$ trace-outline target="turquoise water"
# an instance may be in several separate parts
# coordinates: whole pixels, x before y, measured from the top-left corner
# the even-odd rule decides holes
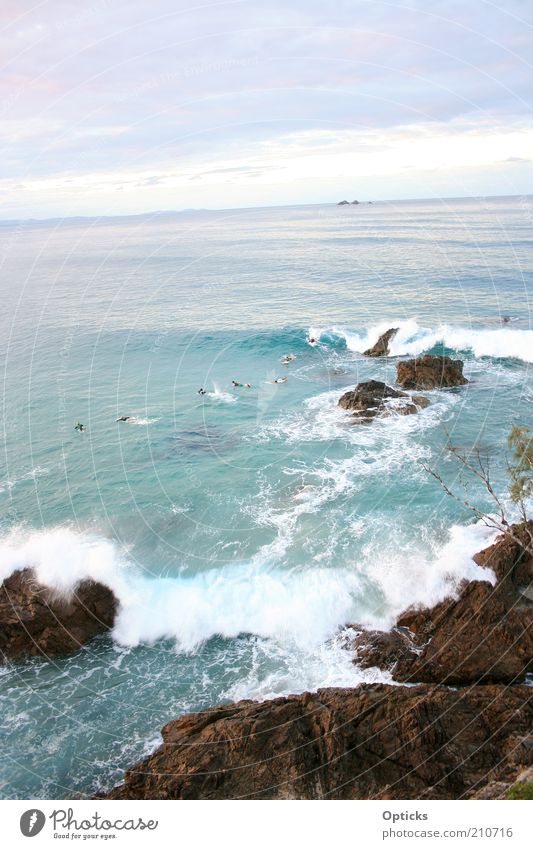
[[[34,660],[5,667],[0,677],[2,751],[1,794],[4,798],[87,796],[119,779],[123,768],[157,744],[160,725],[178,714],[232,698],[256,698],[380,678],[376,671],[359,671],[343,647],[347,622],[387,626],[404,606],[441,599],[461,577],[481,574],[469,557],[490,538],[461,505],[449,499],[422,467],[428,463],[460,487],[447,436],[467,450],[477,443],[490,455],[497,489],[505,493],[505,436],[513,422],[532,423],[533,398],[530,296],[533,274],[531,198],[496,199],[168,214],[117,219],[0,224],[3,291],[0,342],[3,382],[3,444],[0,484],[0,576],[31,563],[45,582],[64,591],[88,574],[111,585],[122,603],[115,631],[66,660]],[[369,377],[394,381],[396,359],[366,360],[360,353],[390,326],[400,326],[391,354],[404,357],[426,351],[460,353],[470,384],[458,390],[428,393],[432,404],[418,415],[355,426],[335,403],[344,390]],[[472,483],[469,495],[487,507],[484,492]],[[296,357],[287,367],[279,359],[288,352]],[[250,389],[232,387],[231,380],[251,383]],[[84,422],[85,433],[74,432],[76,421]],[[287,374],[284,384],[269,382]]]

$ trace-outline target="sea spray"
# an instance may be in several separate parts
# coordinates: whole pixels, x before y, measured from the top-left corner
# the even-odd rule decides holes
[[[360,557],[336,568],[282,569],[268,566],[264,556],[245,563],[207,570],[192,577],[148,577],[132,564],[113,542],[63,528],[28,534],[12,533],[0,543],[0,576],[4,579],[18,569],[32,565],[39,581],[59,593],[67,594],[82,580],[88,578],[104,583],[114,591],[119,601],[119,610],[113,633],[114,638],[120,645],[133,646],[166,638],[174,640],[178,650],[191,651],[216,634],[228,639],[246,633],[307,648],[319,646],[350,622],[386,628],[390,626],[399,612],[411,604],[433,604],[454,591],[460,579],[491,578],[491,573],[475,565],[471,556],[494,537],[494,532],[480,523],[466,527],[453,526],[448,542],[430,557],[415,551],[399,556],[396,551],[363,550]],[[364,584],[370,580],[384,597],[377,611],[365,599]]]
[[[358,353],[362,353],[377,342],[378,338],[391,327],[398,327],[398,331],[389,344],[389,356],[419,355],[441,345],[447,349],[459,352],[471,352],[475,357],[514,358],[529,363],[533,362],[533,330],[506,327],[494,328],[480,328],[443,324],[433,329],[421,326],[414,319],[406,320],[393,319],[372,326],[362,332],[334,326],[330,328],[310,328],[308,333],[325,345],[344,346],[349,350]]]

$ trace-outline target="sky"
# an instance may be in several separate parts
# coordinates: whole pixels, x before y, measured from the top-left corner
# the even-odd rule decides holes
[[[359,200],[533,194],[533,0],[401,0],[213,0],[0,0],[0,215],[2,219],[80,215],[107,215],[189,208],[229,208]]]

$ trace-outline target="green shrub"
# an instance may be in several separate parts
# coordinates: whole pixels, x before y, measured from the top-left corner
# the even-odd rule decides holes
[[[513,800],[533,800],[533,781],[527,781],[525,782],[518,782],[514,784],[506,791],[505,798]]]
[[[508,437],[508,446],[512,449],[513,455],[508,465],[509,485],[509,494],[512,501],[519,506],[523,520],[527,522],[526,507],[526,502],[533,494],[533,433],[528,427],[515,425],[511,430]]]

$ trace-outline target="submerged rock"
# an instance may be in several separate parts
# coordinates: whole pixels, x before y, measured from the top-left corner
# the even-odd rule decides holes
[[[453,360],[447,356],[440,356],[427,354],[413,359],[397,363],[397,383],[405,389],[431,389],[463,385],[469,382],[463,375],[463,362],[459,360]]]
[[[112,591],[102,584],[89,580],[82,581],[67,598],[37,582],[33,569],[27,568],[13,574],[3,582],[0,588],[0,655],[7,659],[39,655],[51,656],[71,653],[96,635],[106,631],[113,626],[117,607],[117,601]]]
[[[380,381],[371,380],[357,384],[356,388],[347,392],[339,399],[338,405],[345,409],[353,412],[354,419],[361,422],[368,422],[377,416],[384,417],[394,415],[404,415],[416,413],[422,408],[427,406],[430,402],[422,396],[411,396],[395,389]]]
[[[425,685],[407,687],[372,684],[353,689],[333,688],[259,703],[243,701],[181,716],[162,728],[163,744],[151,755],[126,771],[124,783],[109,792],[107,799],[431,799],[468,798],[495,781],[507,785],[514,781],[531,759],[531,750],[517,745],[528,736],[533,718],[530,687],[477,686],[461,691]]]
[[[381,335],[375,344],[364,352],[364,356],[374,357],[383,356],[388,356],[389,352],[389,343],[399,330],[399,328],[391,328]]]

